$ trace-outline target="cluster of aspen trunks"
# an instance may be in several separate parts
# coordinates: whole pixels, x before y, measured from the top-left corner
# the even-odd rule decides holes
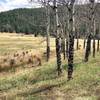
[[[57,68],[58,74],[59,76],[62,72],[62,68],[61,65],[62,67],[61,56],[61,52],[63,52],[64,58],[64,59],[67,58],[68,62],[68,80],[72,79],[73,68],[74,54],[74,45],[75,35],[74,33],[76,32],[75,25],[75,17],[74,19],[75,14],[75,10],[76,0],[40,0],[44,6],[46,10],[47,20],[47,26],[46,24],[47,28],[47,61],[49,61],[50,55],[50,18],[51,8],[53,13],[54,19],[54,31],[56,38],[55,42],[56,46],[56,52],[57,64]],[[88,0],[89,6],[89,15],[88,17],[89,21],[89,25],[88,29],[87,36],[84,40],[84,48],[86,47],[85,52],[85,54],[84,61],[87,62],[91,51],[91,41],[93,38],[93,57],[95,57],[95,35],[94,33],[96,32],[95,19],[95,9],[96,5],[95,0]],[[68,20],[64,22],[64,25],[61,24],[59,20],[59,5],[63,6],[67,9],[65,9],[65,14],[67,11],[67,15],[66,20]],[[99,51],[99,39],[98,42],[98,47],[97,51]],[[85,47],[85,45],[86,39],[87,41],[87,43]],[[77,43],[77,50],[78,48],[78,42]],[[77,36],[77,41],[78,41],[78,37]]]

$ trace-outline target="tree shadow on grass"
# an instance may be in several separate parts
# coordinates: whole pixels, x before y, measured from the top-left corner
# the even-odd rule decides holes
[[[36,84],[40,82],[44,82],[57,79],[58,78],[57,73],[55,67],[49,67],[41,70],[41,67],[40,69],[35,71],[36,72],[33,71],[33,75],[32,73],[30,78],[30,75],[26,74],[16,78],[16,81],[14,78],[10,80],[2,81],[2,83],[0,83],[1,86],[4,86],[2,87],[0,87],[0,91],[9,91],[11,89],[18,87],[20,87],[20,84],[23,84],[23,87],[25,85],[26,87],[26,83],[28,85],[32,85]],[[31,69],[33,70],[35,69]],[[33,77],[34,76],[36,77]]]
[[[27,91],[20,93],[17,94],[17,96],[21,96],[26,97],[30,95],[35,95],[33,96],[38,95],[41,93],[45,93],[43,92],[47,93],[53,90],[53,88],[57,87],[61,87],[60,86],[65,84],[66,82],[67,81],[62,81],[64,82],[61,82],[57,84],[49,85],[50,84],[45,85],[41,85],[43,86],[37,88],[33,88]]]
[[[34,78],[30,80],[29,81],[29,82],[27,83],[32,84],[38,83],[42,81],[47,81],[57,79],[58,77],[56,68],[47,68],[43,70],[40,69],[33,74],[35,74],[35,78]]]
[[[73,67],[75,71],[76,69],[76,68],[80,67],[83,62],[81,61],[79,62],[77,62],[73,64]],[[64,64],[62,67],[63,69],[67,71],[68,69],[68,64]]]

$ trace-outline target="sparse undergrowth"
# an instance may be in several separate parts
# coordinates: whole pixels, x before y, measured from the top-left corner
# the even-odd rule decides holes
[[[75,64],[74,78],[70,81],[67,81],[67,75],[65,67],[68,65],[64,65],[63,70],[64,70],[62,76],[58,77],[56,71],[56,65],[54,61],[51,61],[51,63],[45,64],[43,66],[35,68],[28,69],[24,70],[19,73],[15,73],[15,75],[7,76],[0,79],[0,84],[1,98],[3,98],[7,97],[8,99],[9,100],[12,98],[12,99],[16,97],[16,99],[22,99],[22,98],[30,100],[30,99],[35,100],[40,100],[51,99],[49,100],[55,99],[53,100],[58,100],[58,98],[62,98],[59,100],[99,100],[100,98],[100,74],[99,59],[100,55],[95,58],[95,63],[93,58],[88,63],[84,63],[82,62],[78,64]]]
[[[47,63],[43,63],[42,66],[20,69],[18,71],[7,73],[9,72],[3,73],[2,71],[0,78],[0,100],[100,100],[100,54],[98,53],[96,54],[96,58],[92,58],[91,56],[89,62],[85,63],[83,61],[84,54],[82,52],[84,51],[80,50],[79,51],[75,51],[75,57],[74,62],[75,60],[74,69],[74,73],[73,78],[71,81],[67,81],[67,66],[66,61],[63,61],[63,73],[59,78],[57,75],[56,66],[56,62],[55,58],[53,58]],[[3,75],[4,73],[4,77]]]

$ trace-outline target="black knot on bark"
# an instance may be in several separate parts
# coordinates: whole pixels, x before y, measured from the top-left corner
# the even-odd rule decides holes
[[[94,3],[94,0],[88,0],[92,3]]]
[[[57,6],[53,6],[53,9],[57,9]]]
[[[71,17],[69,21],[72,22],[73,20]]]
[[[57,27],[59,28],[60,26],[58,23]]]

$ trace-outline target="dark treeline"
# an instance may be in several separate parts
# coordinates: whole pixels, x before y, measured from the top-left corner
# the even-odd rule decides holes
[[[13,32],[19,33],[32,34],[36,34],[34,35],[40,34],[44,35],[45,33],[46,28],[44,27],[46,27],[45,24],[45,16],[46,18],[45,12],[42,7],[40,10],[39,8],[35,8],[33,9],[17,9],[5,12],[0,13],[0,31],[3,32],[8,32],[12,33]]]
[[[0,32],[10,32],[10,33],[14,32],[19,33],[32,34],[36,35],[36,36],[40,34],[41,35],[46,35],[46,12],[44,8],[39,8],[27,9],[23,8],[25,9],[17,9],[5,12],[1,12],[0,15]],[[86,13],[88,12],[87,9],[86,4],[84,7],[84,5],[82,6],[76,6],[76,13],[75,17],[77,22],[75,26],[76,27],[76,31],[79,33],[79,37],[87,36],[84,34],[88,34],[84,32],[88,31],[87,30],[88,19],[86,19],[84,15],[81,14],[82,11],[79,9],[83,9],[84,11],[82,12]],[[51,25],[50,24],[51,28],[51,35],[53,32],[53,26],[54,28],[53,24],[54,24],[52,13],[51,14],[51,23],[50,21]],[[100,4],[98,4],[96,13],[97,16],[100,16]],[[61,7],[60,6],[61,12],[58,13],[61,14],[62,17],[64,15],[62,14],[64,9]],[[97,17],[96,20],[96,21],[98,25],[100,21],[100,17]],[[97,31],[99,29],[98,27]],[[76,34],[75,36],[77,36]]]

